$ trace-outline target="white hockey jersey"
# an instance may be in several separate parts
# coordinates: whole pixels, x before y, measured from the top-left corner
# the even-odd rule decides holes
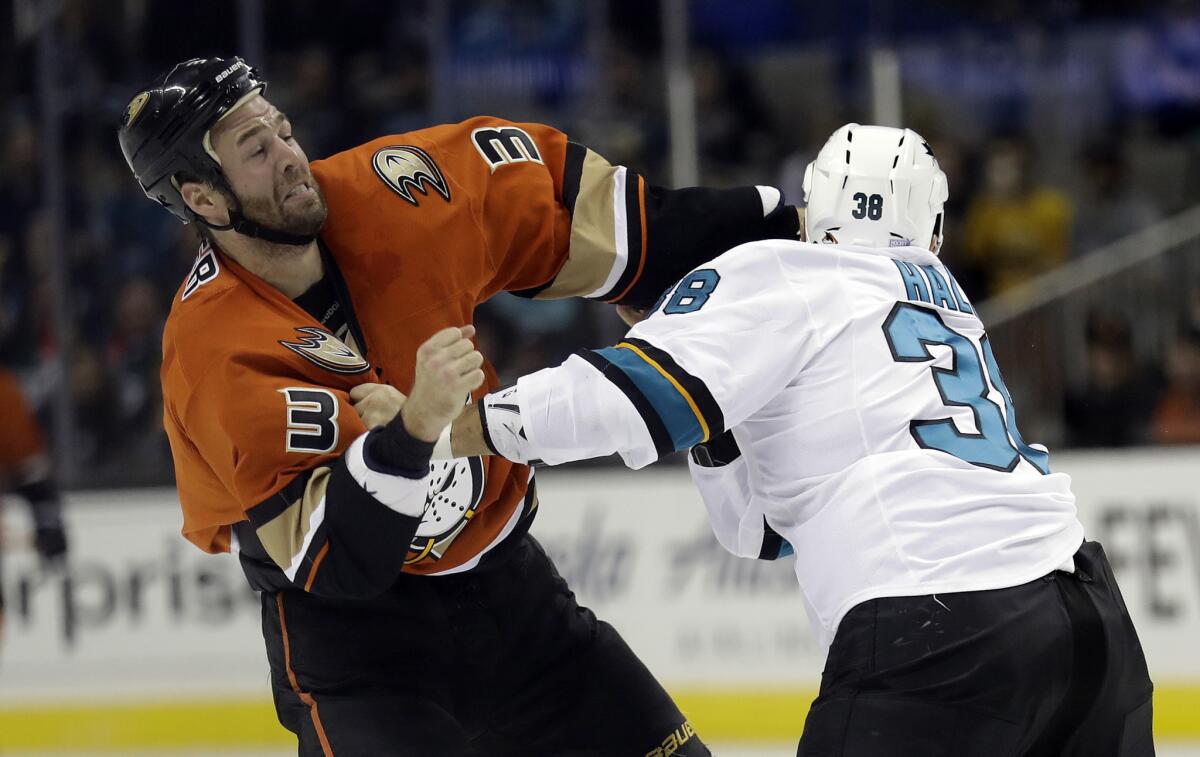
[[[827,646],[846,611],[866,599],[1000,588],[1021,584],[1068,564],[1084,538],[1067,475],[1050,472],[1047,451],[1025,443],[983,326],[947,268],[931,252],[913,247],[877,249],[766,240],[738,247],[686,276],[618,346],[574,355],[562,365],[522,377],[515,388],[530,457],[553,463],[617,453],[634,469],[732,430],[736,458],[710,467],[689,463],[719,542],[735,554],[756,558],[774,531],[794,547],[796,573],[817,639]]]

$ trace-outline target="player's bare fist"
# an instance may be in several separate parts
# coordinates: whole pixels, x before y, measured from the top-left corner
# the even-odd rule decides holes
[[[368,429],[384,426],[396,417],[407,399],[405,395],[390,385],[369,383],[354,387],[349,394],[355,410]]]
[[[441,432],[457,415],[462,408],[467,395],[484,382],[483,356],[475,349],[471,339],[475,332],[474,326],[461,327],[451,327],[437,332],[418,348],[413,389],[407,401],[403,402],[400,411],[405,427],[412,436],[425,441],[436,441]]]

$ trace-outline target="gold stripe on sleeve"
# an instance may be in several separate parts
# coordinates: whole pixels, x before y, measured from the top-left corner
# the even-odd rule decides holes
[[[290,566],[294,558],[304,547],[312,513],[319,506],[325,495],[332,472],[330,467],[321,467],[314,470],[308,482],[303,495],[277,516],[256,530],[258,536],[268,554],[277,565],[285,570]]]
[[[596,153],[589,149],[583,162],[579,190],[572,219],[568,260],[551,285],[537,295],[535,299],[564,298],[589,294],[605,283],[616,260],[615,215],[613,200],[613,183],[617,169]]]

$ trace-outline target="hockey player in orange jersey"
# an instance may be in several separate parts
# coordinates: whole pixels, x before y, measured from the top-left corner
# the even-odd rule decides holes
[[[433,442],[466,402],[497,386],[494,372],[470,341],[475,307],[501,290],[532,298],[587,297],[643,308],[693,265],[749,239],[796,236],[798,216],[771,187],[662,190],[547,127],[483,117],[379,139],[310,165],[256,71],[237,59],[187,60],[133,98],[124,112],[118,140],[143,191],[183,221],[197,224],[206,240],[175,301],[164,333],[164,418],[174,457],[186,537],[206,552],[235,552],[252,586],[263,593],[264,628],[277,710],[306,755],[644,755],[672,737],[680,755],[709,754],[690,724],[613,628],[580,606],[528,530],[539,505],[531,468],[493,457],[430,464]],[[352,406],[359,384],[387,383],[410,396],[397,421],[368,433]]]
[[[11,492],[26,500],[30,507],[34,526],[34,547],[45,567],[60,566],[65,559],[68,546],[63,520],[59,492],[53,479],[50,461],[41,432],[15,377],[7,371],[0,369],[0,444],[0,494]],[[4,604],[3,585],[0,581],[0,639],[3,635]]]

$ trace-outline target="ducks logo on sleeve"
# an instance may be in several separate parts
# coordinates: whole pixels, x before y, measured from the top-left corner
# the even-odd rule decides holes
[[[413,189],[428,197],[430,187],[449,202],[451,198],[449,186],[440,169],[428,153],[414,146],[402,145],[383,148],[375,153],[372,159],[373,168],[381,180],[398,195],[414,206],[419,206],[419,201],[413,193]]]

